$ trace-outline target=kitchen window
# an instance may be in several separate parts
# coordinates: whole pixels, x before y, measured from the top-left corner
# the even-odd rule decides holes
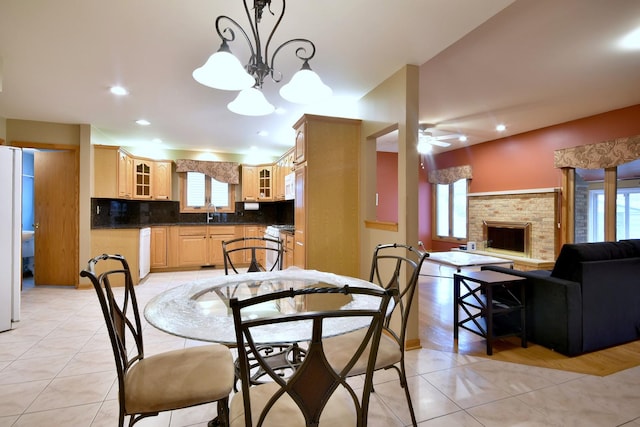
[[[205,212],[210,204],[215,206],[215,212],[234,212],[236,185],[221,182],[207,175],[200,172],[186,172],[179,173],[180,181],[180,212],[195,212],[200,213]]]

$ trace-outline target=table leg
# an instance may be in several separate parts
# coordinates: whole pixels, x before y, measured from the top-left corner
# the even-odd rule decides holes
[[[487,330],[486,333],[486,337],[487,355],[492,355],[493,329],[493,286],[489,285],[484,287],[486,299],[485,308],[485,318]]]
[[[453,312],[454,326],[454,340],[458,340],[458,333],[459,311],[459,307],[458,307],[460,292],[460,277],[454,273],[454,291],[453,306],[454,314]]]

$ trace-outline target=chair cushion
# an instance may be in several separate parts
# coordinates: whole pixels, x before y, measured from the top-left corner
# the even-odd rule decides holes
[[[326,358],[338,373],[348,362],[357,348],[362,342],[366,333],[366,329],[362,329],[353,332],[325,339],[323,343]],[[393,365],[401,360],[402,355],[400,347],[395,339],[384,333],[383,333],[380,340],[378,352],[375,365],[375,369],[381,369]],[[369,351],[367,347],[350,372],[348,376],[354,376],[364,374],[367,366]]]
[[[357,417],[353,401],[344,387],[338,387],[330,398],[321,415],[319,427],[355,426]],[[262,427],[297,427],[305,425],[304,416],[291,397],[285,393],[272,408]],[[279,390],[280,386],[272,382],[250,387],[250,396],[253,425],[257,425],[260,414],[271,396]],[[230,407],[230,427],[245,427],[244,412],[244,407],[242,391],[233,396]],[[308,385],[313,388],[313,383]]]
[[[231,352],[226,346],[215,344],[171,351],[145,358],[133,365],[125,376],[125,408],[128,415],[177,409],[218,400],[230,395],[234,378],[234,366]]]

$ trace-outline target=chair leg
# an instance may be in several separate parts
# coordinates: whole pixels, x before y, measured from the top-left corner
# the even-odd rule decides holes
[[[396,365],[392,365],[384,369],[388,369],[392,368],[395,369],[398,374],[399,378],[400,386],[404,389],[406,397],[408,407],[411,417],[413,427],[417,426],[417,422],[414,411],[410,395],[405,369],[404,360],[400,360],[400,369]]]
[[[417,422],[414,411],[410,394],[409,387],[407,381],[404,360],[401,360],[400,379],[401,386],[404,388],[407,402],[409,410],[411,416],[412,424],[415,427],[417,426]]]

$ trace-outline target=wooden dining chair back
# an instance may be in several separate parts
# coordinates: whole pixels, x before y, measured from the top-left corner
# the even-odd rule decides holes
[[[158,415],[158,413],[212,402],[218,402],[218,418],[225,426],[228,419],[228,401],[234,379],[234,366],[230,350],[225,346],[216,344],[176,350],[145,357],[141,321],[136,295],[128,263],[123,256],[104,254],[89,260],[88,265],[79,275],[90,280],[97,294],[106,325],[115,360],[118,382],[119,417],[118,425],[123,427],[126,416],[130,416],[129,427],[145,417]]]
[[[413,426],[417,425],[416,419],[407,383],[404,356],[406,343],[406,331],[411,307],[419,277],[421,267],[428,254],[410,246],[402,244],[378,244],[374,251],[370,272],[369,281],[378,285],[385,289],[396,291],[393,300],[393,310],[388,313],[385,319],[374,370],[393,368],[398,373],[401,386],[404,390]],[[339,368],[345,364],[350,351],[360,340],[361,330],[329,339],[325,344],[328,358],[333,365]],[[364,361],[362,360],[352,368],[350,375],[361,375],[364,371]]]
[[[232,299],[230,304],[233,312],[241,374],[242,390],[233,397],[230,408],[230,426],[235,427],[278,427],[295,426],[362,427],[367,425],[367,417],[375,357],[388,305],[394,291],[344,286],[340,288],[312,288],[281,291],[244,300]],[[292,328],[299,332],[303,328],[308,329],[308,341],[305,354],[300,364],[292,375],[284,377],[271,367],[258,350],[260,344],[259,330],[266,325],[276,325],[283,329]],[[244,310],[255,313],[251,308],[261,304],[312,295],[318,307],[324,306],[337,294],[374,298],[377,303],[375,309],[344,308],[340,310],[321,310],[265,317],[245,315]],[[327,333],[332,322],[352,322],[355,316],[366,319],[362,341],[355,349],[349,360],[341,370],[337,371],[326,359],[323,346],[323,335]],[[359,393],[347,381],[349,372],[366,351],[368,360],[364,380],[364,386]],[[252,386],[249,356],[256,360],[269,377],[269,381]]]
[[[283,246],[281,240],[267,237],[244,237],[223,241],[222,244],[225,274],[227,275],[232,271],[237,274],[246,271],[238,271],[240,265],[245,265],[249,262],[246,272],[274,271],[282,269],[283,261]],[[271,266],[267,265],[268,258],[271,262]]]

